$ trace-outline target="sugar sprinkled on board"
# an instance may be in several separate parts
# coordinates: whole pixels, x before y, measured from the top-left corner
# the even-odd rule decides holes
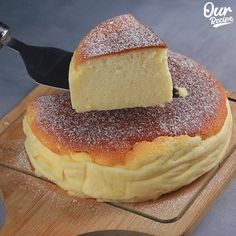
[[[18,169],[25,170],[31,170],[30,162],[29,162],[24,146],[24,140],[20,138],[21,139],[15,139],[3,140],[5,141],[1,143],[1,151],[0,149],[1,157],[1,161],[4,161],[4,163]]]

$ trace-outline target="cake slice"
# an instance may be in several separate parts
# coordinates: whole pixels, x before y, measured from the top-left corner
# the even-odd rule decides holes
[[[127,14],[112,18],[103,22],[88,33],[83,39],[75,51],[70,64],[69,81],[72,105],[77,112],[83,112],[93,110],[109,110],[125,108],[154,106],[158,104],[163,105],[172,100],[172,82],[168,67],[167,58],[167,45],[149,28],[138,21],[131,14]]]

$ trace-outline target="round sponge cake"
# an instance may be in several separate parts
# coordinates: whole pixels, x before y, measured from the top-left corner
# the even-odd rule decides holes
[[[164,106],[158,106],[142,108],[134,108],[105,111],[93,111],[81,113],[76,113],[72,107],[69,93],[65,93],[40,97],[30,104],[24,119],[24,131],[26,135],[25,147],[37,174],[46,177],[71,193],[84,197],[90,197],[105,201],[121,201],[128,202],[143,201],[157,198],[163,194],[177,189],[192,182],[222,161],[231,136],[232,120],[230,109],[223,87],[217,79],[203,67],[192,60],[183,56],[169,51],[168,64],[172,78],[174,87],[185,87],[188,93],[187,97],[174,97],[172,101]]]

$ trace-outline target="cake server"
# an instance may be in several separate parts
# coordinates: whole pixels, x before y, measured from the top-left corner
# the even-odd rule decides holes
[[[0,47],[7,46],[19,52],[23,60],[29,75],[38,83],[41,84],[58,88],[69,89],[68,76],[69,68],[69,64],[73,53],[60,49],[52,47],[44,47],[28,45],[12,37],[11,38],[10,28],[6,25],[0,22]]]

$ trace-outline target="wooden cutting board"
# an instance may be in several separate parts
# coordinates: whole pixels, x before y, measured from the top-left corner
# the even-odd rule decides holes
[[[38,86],[18,105],[0,121],[0,188],[3,192],[5,200],[7,212],[7,219],[4,228],[0,231],[0,235],[77,235],[88,232],[95,231],[113,229],[122,229],[147,233],[154,235],[185,235],[190,234],[235,174],[236,168],[236,93],[230,91],[228,94],[234,119],[234,129],[232,138],[225,162],[190,185],[170,194],[165,195],[156,201],[137,204],[111,204],[103,203],[90,199],[81,199],[69,196],[64,190],[49,182],[36,177],[28,160],[23,146],[24,136],[22,129],[22,120],[26,106],[32,100],[39,96],[46,94],[55,93],[54,89],[42,86]]]

